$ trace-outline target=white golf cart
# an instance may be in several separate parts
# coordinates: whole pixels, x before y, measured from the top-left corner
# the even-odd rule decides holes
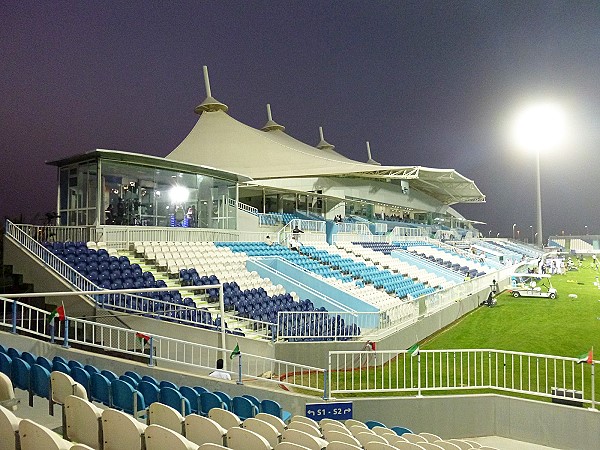
[[[552,285],[550,279],[552,275],[546,274],[539,274],[535,273],[531,274],[525,273],[515,273],[511,275],[511,283],[512,287],[509,291],[513,297],[535,297],[555,299],[558,294],[557,290]]]

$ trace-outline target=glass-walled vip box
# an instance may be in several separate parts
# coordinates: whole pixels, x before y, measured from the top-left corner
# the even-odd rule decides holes
[[[234,202],[236,198],[236,181],[215,176],[209,172],[196,173],[171,167],[160,167],[113,160],[100,157],[96,159],[63,165],[58,162],[53,164],[59,165],[58,213],[61,225],[101,225],[222,228],[234,229],[236,225]]]

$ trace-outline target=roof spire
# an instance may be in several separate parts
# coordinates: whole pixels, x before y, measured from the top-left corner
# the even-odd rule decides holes
[[[381,165],[380,163],[372,159],[371,150],[369,141],[366,141],[367,149],[368,160],[367,161],[368,164],[377,165]]]
[[[326,141],[325,141],[323,133],[323,128],[319,126],[320,142],[315,146],[319,149],[324,150],[332,150],[336,147],[334,145],[330,144]]]
[[[207,66],[203,66],[203,70],[205,86],[207,96],[201,104],[196,107],[194,111],[198,114],[200,114],[205,111],[210,112],[218,111],[222,111],[227,112],[228,108],[226,105],[213,98],[211,92],[208,70]]]
[[[273,121],[272,117],[270,104],[267,104],[267,112],[268,120],[266,124],[261,128],[261,130],[266,132],[276,130],[284,131],[285,127]]]

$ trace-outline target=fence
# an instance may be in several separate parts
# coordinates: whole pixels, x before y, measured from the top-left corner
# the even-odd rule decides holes
[[[456,393],[463,391],[493,390],[590,404],[595,407],[596,380],[594,374],[595,361],[591,364],[578,364],[577,359],[555,356],[487,349],[466,350],[421,350],[418,356],[412,356],[407,350],[393,351],[329,351],[328,372],[329,397],[338,394],[360,394],[381,392],[422,394],[423,392]]]
[[[0,296],[0,327],[14,333],[32,334],[39,338],[62,344],[64,348],[74,345],[88,350],[99,349],[123,355],[133,355],[153,365],[163,362],[176,363],[187,366],[195,373],[199,367],[211,369],[217,357],[223,358],[226,349],[181,340],[94,322],[82,319],[67,317],[64,322],[59,322],[54,325],[48,322],[49,312]],[[310,390],[320,394],[324,393],[325,378],[323,369],[278,360],[257,355],[243,353],[236,366],[229,369],[240,384],[245,379],[259,379],[263,382]]]

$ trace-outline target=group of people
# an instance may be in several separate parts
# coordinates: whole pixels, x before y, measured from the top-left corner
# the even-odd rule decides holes
[[[333,220],[335,223],[339,223],[343,222],[343,219],[341,215],[336,215]]]

